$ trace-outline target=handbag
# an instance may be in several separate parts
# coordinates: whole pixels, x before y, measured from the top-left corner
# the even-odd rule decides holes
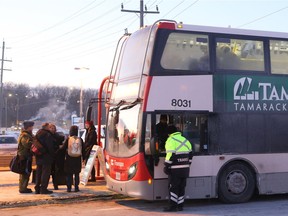
[[[35,156],[39,156],[46,152],[44,147],[43,146],[35,136],[33,139],[33,141],[31,147],[31,151]]]
[[[11,171],[18,174],[24,174],[26,173],[25,169],[26,171],[26,160],[23,160],[21,161],[18,155],[15,155],[11,160],[9,166]]]

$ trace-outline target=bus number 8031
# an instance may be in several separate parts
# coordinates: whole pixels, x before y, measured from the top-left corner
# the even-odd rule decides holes
[[[171,102],[171,106],[176,107],[186,107],[184,108],[188,107],[191,107],[191,100],[181,99],[172,99]]]

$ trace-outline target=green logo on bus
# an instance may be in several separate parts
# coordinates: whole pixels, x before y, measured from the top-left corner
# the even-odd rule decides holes
[[[277,80],[270,80],[265,82],[258,80],[255,78],[246,77],[242,77],[235,82],[233,91],[234,105],[235,111],[274,111],[278,112],[287,111],[287,99],[288,101],[287,87]]]
[[[216,110],[219,109],[226,107],[227,111],[238,112],[284,112],[288,111],[288,78],[282,77],[256,76],[226,76],[218,76],[214,79],[215,83],[214,91],[217,92],[214,94],[215,98]],[[223,101],[226,101],[225,106],[218,106],[223,104]],[[225,85],[220,87],[220,85]],[[221,90],[219,92],[219,87]]]

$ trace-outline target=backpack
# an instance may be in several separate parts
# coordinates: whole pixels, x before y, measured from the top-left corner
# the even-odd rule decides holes
[[[82,142],[80,138],[81,137],[74,136],[70,136],[68,139],[68,155],[72,157],[78,157],[82,155]]]

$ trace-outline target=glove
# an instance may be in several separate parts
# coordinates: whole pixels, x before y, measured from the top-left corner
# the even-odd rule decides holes
[[[163,171],[166,175],[170,175],[171,174],[171,170],[170,167],[166,166],[164,166]]]

